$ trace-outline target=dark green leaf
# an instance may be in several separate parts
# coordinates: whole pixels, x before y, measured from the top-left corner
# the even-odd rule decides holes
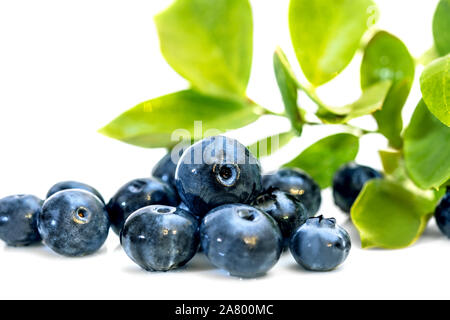
[[[279,47],[274,54],[274,66],[276,78],[283,100],[285,107],[286,113],[291,122],[292,127],[295,129],[298,134],[301,134],[304,120],[302,119],[297,102],[299,86],[298,87],[298,82],[286,57],[282,50]]]
[[[164,96],[144,102],[127,111],[99,131],[105,135],[133,145],[151,148],[162,147],[170,147],[178,143],[179,136],[173,136],[174,130],[181,129],[191,136],[183,137],[185,140],[194,138],[194,122],[201,121],[201,133],[208,135],[214,135],[219,133],[207,130],[216,129],[222,131],[239,128],[256,120],[262,112],[262,108],[245,101],[220,99],[203,95],[191,90],[187,90]],[[179,130],[179,134],[184,133]]]
[[[423,98],[427,106],[431,112],[435,116],[443,123],[448,126],[450,126],[450,54],[438,59],[427,65],[421,76],[420,81],[421,89]]]
[[[322,108],[318,110],[317,115],[323,122],[332,124],[345,123],[355,118],[370,114],[381,109],[384,101],[388,93],[392,83],[389,79],[385,81],[382,81],[366,88],[359,99],[353,103],[342,107],[338,107],[322,106]]]
[[[380,31],[374,36],[366,47],[361,67],[361,87],[364,89],[378,82],[391,79],[393,83],[385,99],[381,110],[375,112],[374,116],[378,124],[379,131],[388,139],[391,146],[398,148],[402,146],[401,132],[403,128],[402,114],[402,110],[411,89],[414,78],[415,65],[414,60],[406,47],[400,39],[384,31]]]
[[[352,221],[360,233],[362,246],[364,248],[378,247],[389,249],[394,249],[406,247],[414,243],[422,234],[438,200],[435,193],[431,191],[424,191],[420,193],[415,193],[406,188],[401,184],[394,181],[383,179],[373,179],[367,183],[355,202],[351,210]]]
[[[289,12],[289,21],[291,37],[298,60],[307,79],[315,86],[322,85],[335,77],[349,64],[359,46],[363,35],[368,28],[373,13],[371,9],[375,7],[372,0],[339,0],[335,1],[323,0],[291,0]]]
[[[178,73],[191,82],[194,88],[208,94],[219,95],[244,95],[250,75],[253,48],[252,43],[253,31],[252,12],[248,0],[177,0],[174,4],[155,18],[162,52],[167,61]]]
[[[301,168],[309,174],[316,180],[322,189],[326,188],[331,185],[332,179],[335,172],[344,164],[354,160],[359,150],[359,138],[353,135],[345,133],[341,133],[335,135],[329,136],[315,143],[303,151],[300,155],[290,162],[283,166]]]
[[[418,186],[424,189],[433,188],[438,188],[450,178],[450,128],[441,123],[438,119],[431,114],[422,100],[417,107],[409,125],[405,132],[404,139],[404,154],[407,170],[410,177]]]
[[[441,56],[446,55],[450,53],[450,0],[441,0],[438,5],[434,16],[433,23],[433,32],[435,44],[437,50]]]
[[[282,133],[278,134],[264,138],[247,147],[258,159],[264,157],[268,156],[274,153],[280,149],[288,143],[296,134],[292,131]]]

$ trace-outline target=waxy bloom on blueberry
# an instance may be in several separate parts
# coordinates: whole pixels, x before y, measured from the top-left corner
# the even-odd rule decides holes
[[[267,214],[260,210],[250,206],[242,204],[229,204],[218,207],[207,214],[203,220],[200,228],[202,248],[205,254],[211,262],[217,267],[226,270],[233,276],[247,278],[262,276],[276,264],[280,257],[283,247],[283,238],[279,228],[275,220]]]
[[[260,165],[257,159],[250,153],[248,149],[237,141],[223,136],[215,136],[203,140],[193,145],[184,152],[176,170],[176,184],[180,197],[193,213],[203,216],[210,210],[223,204],[236,203],[250,203],[262,192]]]
[[[121,244],[128,256],[137,264],[142,268],[149,271],[168,271],[183,266],[194,256],[198,249],[199,242],[198,231],[198,223],[196,219],[187,212],[178,208],[167,206],[153,205],[140,209],[131,215],[127,220],[121,233]]]
[[[293,235],[290,242],[290,251],[297,262],[307,270],[316,271],[329,271],[334,269],[344,262],[350,251],[351,247],[351,243],[349,235],[346,230],[336,224],[335,218],[326,219],[321,216],[308,219]]]
[[[272,217],[273,217],[278,224],[285,240],[285,245],[287,246],[292,233],[309,218],[309,215],[303,204],[292,195],[276,189],[269,189],[255,200],[254,205],[257,208],[267,213]]]
[[[43,200],[31,195],[15,195],[4,198],[0,200],[0,239],[10,246],[25,246],[42,241],[37,229],[37,220],[42,208]]]
[[[450,187],[449,187],[446,194],[445,195],[441,200],[436,208],[435,213],[435,217],[437,224],[439,228],[445,236],[446,235],[449,239],[450,237]]]
[[[313,217],[319,209],[321,202],[321,191],[319,185],[307,174],[299,169],[287,168],[283,168],[273,173],[269,174],[263,176],[263,187],[266,189],[273,187],[290,194],[297,198],[305,207],[308,211],[309,217]]]
[[[108,235],[110,225],[104,205],[99,198],[87,191],[76,189],[71,189],[58,192],[45,201],[40,215],[38,221],[38,230],[45,244],[56,253],[67,256],[82,256],[91,254],[97,251],[104,243]]]
[[[132,213],[141,208],[151,205],[163,205],[176,206],[178,203],[178,198],[173,188],[169,185],[155,178],[144,178],[133,180],[122,186],[110,200],[106,206],[113,231],[117,234],[119,234],[126,220]]]
[[[344,212],[349,213],[353,204],[367,182],[372,179],[383,177],[381,173],[376,170],[369,167],[360,165],[354,163],[350,163],[341,167],[335,174],[333,180],[333,196],[335,204]]]
[[[105,202],[102,196],[99,191],[89,185],[80,182],[74,181],[64,181],[58,183],[51,187],[46,196],[47,199],[56,193],[63,190],[74,189],[79,189],[87,191],[92,193],[96,196],[103,202]]]

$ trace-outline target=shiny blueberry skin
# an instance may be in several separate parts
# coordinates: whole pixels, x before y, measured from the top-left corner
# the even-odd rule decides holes
[[[25,246],[40,242],[41,238],[37,229],[37,220],[42,208],[43,200],[31,195],[15,195],[4,198],[0,200],[0,239],[10,246]]]
[[[184,149],[182,148],[178,151],[174,151],[175,153],[170,152],[165,155],[155,166],[152,171],[152,176],[158,178],[162,181],[169,184],[174,188],[176,188],[175,177],[176,168],[179,161],[183,153]]]
[[[58,183],[51,187],[46,196],[47,199],[56,193],[63,190],[74,189],[79,189],[87,191],[92,193],[100,199],[103,203],[105,202],[102,196],[99,191],[98,191],[94,188],[86,184],[80,182],[74,181],[64,181]]]
[[[321,204],[321,191],[319,185],[307,174],[299,169],[291,168],[284,168],[272,173],[263,176],[263,187],[266,189],[272,188],[277,188],[296,197],[305,207],[309,213],[309,217],[313,217],[319,209]]]
[[[353,204],[367,181],[377,178],[383,178],[382,174],[376,170],[369,167],[360,165],[353,163],[349,163],[340,168],[335,174],[333,180],[333,196],[335,204],[344,212],[349,213]]]
[[[113,231],[117,234],[119,234],[126,220],[132,213],[141,208],[151,205],[157,205],[155,204],[174,206],[178,205],[178,198],[173,188],[167,184],[155,178],[144,178],[133,180],[121,187],[115,195],[114,195],[106,206]]]
[[[176,184],[180,197],[193,213],[203,216],[212,209],[221,205],[232,203],[250,203],[262,192],[260,165],[257,159],[250,153],[248,149],[237,141],[223,136],[215,136],[203,140],[193,145],[184,152],[177,167],[176,176]]]
[[[335,218],[326,219],[321,216],[314,218],[310,218],[301,226],[297,230],[292,237],[290,243],[290,250],[297,263],[304,267],[305,269],[313,271],[329,271],[334,269],[343,263],[349,254],[351,247],[351,243],[349,235],[346,230],[336,224]]]
[[[219,268],[227,271],[233,276],[247,278],[262,276],[276,264],[280,257],[283,247],[283,239],[279,228],[275,220],[267,214],[260,210],[250,206],[242,204],[227,204],[214,209],[205,216],[200,227],[201,243],[204,252],[212,264]]]
[[[441,200],[436,208],[435,213],[435,217],[437,224],[439,228],[443,234],[450,238],[450,193],[448,188],[446,194]]]
[[[107,214],[103,204],[98,197],[87,191],[76,189],[70,189],[58,192],[45,201],[40,215],[38,221],[38,230],[44,242],[47,246],[58,254],[71,257],[88,255],[97,251],[104,243],[108,235],[110,225]]]
[[[255,200],[254,205],[257,208],[265,212],[275,219],[279,226],[284,239],[285,246],[288,246],[290,238],[293,232],[309,218],[308,212],[301,202],[299,201],[292,195],[276,189],[269,189]]]
[[[121,233],[121,243],[124,250],[131,259],[142,268],[148,271],[168,271],[185,265],[196,253],[199,245],[198,226],[197,220],[190,214],[182,210],[171,206],[153,205],[140,209],[131,215],[127,220]]]

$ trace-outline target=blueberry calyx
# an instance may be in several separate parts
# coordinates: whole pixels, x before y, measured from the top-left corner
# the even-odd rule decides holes
[[[152,206],[151,210],[153,213],[160,214],[172,214],[176,212],[177,208],[175,207],[159,205],[160,206]]]
[[[238,165],[236,164],[231,164],[224,163],[220,164],[215,164],[213,167],[213,171],[216,177],[216,179],[222,186],[227,187],[231,187],[235,185],[239,179],[240,177],[240,169]]]
[[[237,212],[238,216],[243,219],[251,222],[256,220],[257,218],[257,217],[255,213],[251,211],[254,211],[250,209],[238,209]]]
[[[91,219],[91,215],[88,209],[84,207],[79,207],[78,209],[74,211],[73,216],[73,221],[78,224],[88,224]]]

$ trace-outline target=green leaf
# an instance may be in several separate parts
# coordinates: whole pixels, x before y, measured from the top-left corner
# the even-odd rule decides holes
[[[360,233],[362,246],[364,248],[379,247],[381,248],[392,249],[404,248],[414,243],[422,234],[438,200],[434,192],[430,191],[424,191],[421,194],[412,192],[399,183],[394,181],[383,179],[373,179],[366,184],[352,207],[351,212],[352,221]]]
[[[315,86],[322,85],[335,77],[349,64],[360,45],[361,38],[368,28],[372,14],[371,9],[376,7],[372,0],[337,0],[333,1],[327,0],[291,0],[289,12],[289,21],[291,37],[298,60],[307,79]]]
[[[353,135],[346,133],[341,133],[335,135],[329,136],[315,143],[306,149],[292,161],[284,165],[286,167],[296,167],[302,169],[312,176],[312,178],[316,180],[322,189],[329,187],[331,185],[333,176],[338,169],[344,164],[354,160],[359,150],[359,138]]]
[[[189,137],[183,136],[184,140],[192,139],[197,131],[207,135],[214,135],[219,133],[213,131],[205,132],[214,129],[222,131],[239,128],[256,120],[262,114],[262,108],[246,101],[225,99],[206,96],[191,90],[186,90],[150,100],[140,104],[124,113],[100,130],[102,134],[134,145],[151,148],[162,147],[171,147],[178,143],[179,136],[172,139],[174,131],[181,128]],[[201,128],[194,128],[194,122],[201,121]],[[179,131],[180,135],[184,132]]]
[[[450,0],[441,0],[438,5],[434,15],[433,24],[433,32],[435,45],[437,50],[441,56],[446,55],[450,53]]]
[[[413,115],[410,123],[405,132],[404,139],[404,154],[407,171],[410,177],[421,189],[438,188],[450,178],[450,128],[441,123],[438,119],[431,114],[422,100],[417,107]]]
[[[296,136],[295,131],[286,132],[270,136],[260,140],[251,145],[247,147],[253,155],[259,159],[260,158],[268,156],[276,152],[284,146],[291,141],[292,138]]]
[[[364,89],[360,98],[353,103],[342,107],[338,107],[322,106],[316,114],[324,123],[336,124],[349,122],[352,119],[373,113],[378,110],[380,110],[392,84],[392,80],[385,80],[377,83]]]
[[[446,125],[450,127],[450,54],[438,59],[427,65],[421,76],[420,81],[422,95],[426,105],[435,116]]]
[[[162,53],[167,61],[178,73],[191,82],[194,88],[204,93],[215,95],[244,95],[250,75],[253,45],[253,25],[251,8],[248,0],[176,0],[173,5],[155,17]]]
[[[410,92],[414,79],[415,65],[414,60],[407,48],[400,39],[384,31],[379,31],[371,40],[366,47],[361,67],[361,87],[365,89],[372,85],[385,80],[392,80],[393,83],[385,99],[381,110],[375,112],[374,116],[378,124],[379,132],[383,134],[388,140],[391,146],[398,148],[402,146],[401,132],[403,128],[402,111],[404,105]]]
[[[401,166],[403,161],[402,156],[402,152],[399,150],[389,149],[385,149],[387,150],[379,150],[379,154],[382,162],[383,168],[385,173],[390,175],[395,173],[396,170]]]
[[[285,55],[281,49],[278,47],[274,54],[274,66],[276,79],[280,90],[285,107],[286,113],[291,122],[292,127],[295,129],[298,134],[301,134],[304,120],[302,119],[297,102],[299,86],[295,76],[289,63]]]

